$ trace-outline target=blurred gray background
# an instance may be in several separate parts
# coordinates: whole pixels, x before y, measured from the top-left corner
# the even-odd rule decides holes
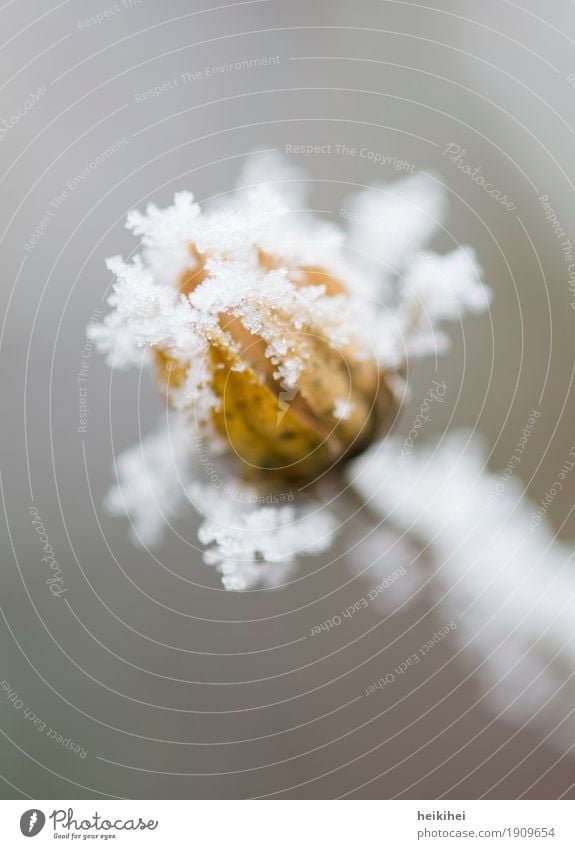
[[[390,798],[573,796],[574,763],[568,739],[557,745],[548,733],[574,709],[567,687],[557,695],[549,724],[498,716],[473,657],[444,641],[421,673],[397,683],[392,692],[363,698],[366,685],[399,663],[447,621],[422,592],[397,611],[365,610],[341,627],[310,640],[310,629],[363,596],[367,587],[340,556],[363,529],[354,525],[329,555],[303,564],[282,590],[226,593],[212,570],[202,564],[192,515],[154,554],[140,552],[127,541],[127,522],[107,516],[100,505],[112,478],[113,455],[153,427],[163,406],[147,373],[111,373],[95,351],[87,359],[88,431],[80,433],[78,382],[87,322],[101,312],[111,280],[103,259],[137,246],[122,224],[127,211],[151,200],[165,206],[177,190],[189,187],[200,201],[229,190],[250,150],[308,144],[364,146],[435,172],[447,187],[451,211],[437,248],[473,243],[496,297],[489,314],[453,332],[453,350],[441,363],[441,378],[456,389],[425,431],[426,440],[454,425],[476,427],[486,438],[493,470],[505,466],[532,407],[542,412],[515,478],[537,502],[552,483],[573,441],[574,288],[570,292],[568,264],[540,199],[544,194],[575,245],[572,209],[575,167],[575,9],[572,3],[369,0],[258,0],[218,5],[207,0],[10,2],[0,7],[0,224],[2,259],[2,474],[0,667],[0,787],[4,798],[161,797]],[[317,154],[291,157],[313,178],[312,206],[335,218],[351,188],[398,178],[392,168],[359,158]],[[40,514],[68,587],[66,600],[50,596],[29,506]],[[575,540],[575,473],[548,510],[553,528],[567,546]],[[443,152],[451,142],[517,207],[507,210],[456,167]],[[422,363],[410,378],[414,411],[429,384],[434,364]],[[209,73],[206,68],[276,56],[275,63]],[[86,173],[86,167],[119,141],[118,149]],[[176,79],[158,97],[141,94]]]

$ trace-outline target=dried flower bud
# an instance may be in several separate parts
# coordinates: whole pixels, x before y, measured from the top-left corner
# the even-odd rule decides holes
[[[152,364],[175,414],[117,460],[118,478],[105,503],[113,513],[130,516],[133,538],[148,545],[158,542],[167,523],[192,501],[203,518],[198,534],[202,545],[210,545],[203,558],[220,572],[225,587],[235,589],[276,584],[298,556],[327,550],[338,521],[310,498],[276,493],[278,481],[308,483],[364,449],[392,423],[398,402],[395,395],[408,359],[441,353],[450,345],[442,324],[487,309],[490,296],[471,251],[463,246],[441,256],[426,249],[445,212],[440,182],[424,173],[357,193],[338,214],[347,224],[345,231],[303,212],[302,177],[272,155],[252,156],[238,193],[202,212],[189,192],[176,194],[173,205],[162,210],[150,204],[145,214],[130,212],[126,226],[141,239],[142,248],[129,263],[116,256],[107,262],[116,279],[109,301],[112,311],[89,331],[114,368]],[[211,462],[221,448],[235,463]]]
[[[297,289],[315,287],[321,300],[332,299],[344,309],[348,293],[343,283],[323,268],[310,266],[286,267],[282,261],[257,250],[257,263],[264,277],[260,297],[256,294],[252,306],[266,312],[267,327],[260,333],[250,330],[251,310],[244,316],[229,309],[218,313],[218,328],[210,340],[209,370],[211,387],[219,402],[212,411],[212,424],[229,445],[248,478],[272,477],[293,481],[308,481],[362,450],[389,425],[396,409],[394,396],[386,380],[386,375],[354,328],[346,330],[346,343],[338,345],[324,334],[320,314],[316,320],[312,311],[303,318],[297,300]],[[166,349],[159,346],[156,350],[157,373],[168,394],[177,398],[193,364],[177,359]],[[293,303],[266,303],[265,274],[281,269],[296,296]],[[204,258],[193,245],[190,250],[194,264],[180,279],[180,290],[187,298],[208,279]],[[282,377],[281,363],[292,365],[294,374],[289,381]],[[276,340],[276,346],[270,346],[263,334]],[[286,352],[283,357],[277,353],[278,345]]]
[[[282,196],[265,184],[239,194],[240,198],[204,213],[187,192],[177,194],[173,206],[162,211],[150,204],[145,215],[132,211],[126,224],[142,241],[143,249],[130,264],[114,257],[107,263],[118,279],[109,302],[114,309],[92,332],[113,365],[122,367],[140,362],[142,346],[151,354],[171,405],[189,415],[190,424],[204,434],[208,443],[226,443],[247,481],[270,478],[308,482],[362,450],[391,425],[397,406],[393,388],[407,356],[435,352],[448,341],[435,325],[442,320],[459,318],[464,310],[481,311],[488,302],[488,293],[482,284],[471,251],[462,247],[444,256],[413,250],[414,233],[424,242],[433,231],[442,206],[431,179],[422,175],[405,180],[389,192],[364,192],[351,204],[349,235],[302,212],[291,211]],[[384,257],[390,254],[401,279],[394,277]],[[376,232],[385,234],[377,245]]]

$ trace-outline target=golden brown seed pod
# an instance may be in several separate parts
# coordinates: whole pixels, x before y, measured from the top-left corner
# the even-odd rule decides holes
[[[211,413],[212,426],[227,442],[245,478],[255,482],[267,480],[297,482],[309,482],[363,450],[391,424],[396,411],[396,402],[385,371],[353,340],[336,349],[317,324],[312,321],[296,328],[289,312],[278,305],[269,317],[276,334],[284,340],[288,349],[296,351],[302,364],[296,386],[286,387],[278,375],[276,364],[268,355],[266,340],[246,328],[241,317],[224,312],[218,316],[222,333],[210,341],[209,364],[211,389],[220,403]],[[296,287],[323,286],[327,298],[347,294],[344,283],[320,267],[302,266],[290,270],[290,280]],[[168,350],[156,348],[157,374],[170,399],[182,387],[191,364],[175,359]],[[206,278],[204,258],[193,245],[190,251],[196,266],[182,275],[179,290],[189,296]],[[258,257],[260,269],[268,271],[282,267],[282,261],[260,251]]]

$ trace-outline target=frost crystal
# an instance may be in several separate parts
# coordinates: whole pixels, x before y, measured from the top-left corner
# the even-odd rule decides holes
[[[483,678],[486,696],[502,720],[537,722],[551,728],[553,741],[562,749],[572,739],[575,726],[572,717],[559,716],[562,699],[556,699],[575,661],[572,626],[575,615],[575,579],[573,573],[573,550],[555,539],[550,527],[543,521],[532,531],[533,505],[529,503],[521,486],[511,478],[502,485],[501,478],[486,470],[484,446],[467,432],[454,432],[438,444],[416,449],[403,464],[396,462],[402,447],[396,440],[388,440],[355,462],[349,473],[357,489],[379,514],[405,530],[407,543],[416,534],[424,541],[432,565],[425,578],[432,579],[435,596],[459,625],[455,632],[464,650],[476,658],[478,674]],[[388,561],[380,568],[385,572],[397,565]],[[414,559],[409,552],[403,556],[404,563]],[[393,542],[387,543],[390,552],[395,548]]]
[[[189,426],[183,417],[173,416],[167,422],[149,434],[139,443],[121,453],[115,460],[117,483],[108,493],[105,503],[107,510],[114,515],[127,515],[131,521],[131,538],[134,543],[141,546],[154,545],[160,540],[167,525],[178,516],[186,499],[186,490],[194,473],[193,442],[190,438]]]
[[[204,553],[204,560],[207,564],[215,566],[222,576],[222,582],[227,589],[243,590],[259,584],[276,586],[288,577],[291,565],[297,557],[308,554],[318,554],[329,548],[335,528],[335,518],[317,502],[303,508],[292,505],[266,505],[237,503],[228,495],[223,499],[207,486],[195,487],[193,491],[204,512],[209,513],[198,534],[201,543],[215,546]],[[244,489],[243,498],[257,498],[256,494]],[[276,499],[282,499],[282,494],[275,494]]]
[[[333,414],[336,419],[341,419],[345,420],[350,417],[354,410],[354,404],[344,399],[337,398],[333,410]]]
[[[213,546],[204,553],[204,562],[217,568],[226,589],[243,590],[260,585],[273,587],[287,580],[296,557],[320,553],[329,547],[335,528],[335,517],[310,497],[303,503],[296,503],[292,492],[284,492],[261,496],[253,489],[236,480],[219,478],[219,472],[225,473],[225,465],[216,474],[214,462],[206,460],[205,448],[198,436],[191,438],[189,423],[183,415],[173,414],[140,443],[124,452],[116,459],[117,483],[108,494],[105,505],[111,514],[128,516],[131,523],[131,538],[139,546],[157,545],[166,527],[181,515],[185,505],[193,505],[203,520],[198,533],[200,543]],[[210,474],[211,483],[202,482]]]

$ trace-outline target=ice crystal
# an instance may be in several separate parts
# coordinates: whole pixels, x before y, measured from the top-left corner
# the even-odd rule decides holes
[[[175,415],[145,437],[142,441],[122,452],[115,460],[117,483],[107,494],[105,505],[109,512],[115,515],[127,515],[131,522],[131,538],[134,543],[141,546],[154,545],[159,542],[167,525],[178,516],[185,501],[187,488],[194,478],[196,461],[188,425],[184,417]]]
[[[349,419],[354,410],[354,405],[350,402],[345,399],[338,398],[335,402],[333,412],[335,418],[344,420]]]
[[[281,503],[289,497],[284,493],[271,494],[272,504],[258,504],[256,493],[244,489],[238,503],[238,490],[232,493],[224,491],[224,498],[205,485],[194,487],[192,491],[205,516],[198,535],[201,543],[214,546],[204,553],[204,562],[214,566],[222,576],[222,582],[227,589],[246,589],[256,585],[276,586],[289,576],[291,566],[297,557],[321,553],[329,548],[336,525],[334,517],[316,501],[305,506]]]
[[[335,528],[335,517],[315,499],[297,500],[292,492],[276,492],[263,496],[254,489],[233,478],[219,477],[226,474],[225,463],[217,467],[217,460],[209,459],[199,434],[190,439],[190,425],[185,416],[173,413],[139,443],[120,454],[116,461],[117,484],[108,493],[105,505],[111,514],[128,516],[131,524],[131,538],[136,545],[144,547],[158,543],[167,527],[182,514],[185,506],[193,505],[202,518],[198,536],[201,543],[211,547],[204,553],[204,562],[217,568],[227,589],[248,589],[259,585],[275,586],[286,580],[297,557],[320,553],[329,547]]]
[[[517,480],[505,480],[486,469],[486,451],[480,440],[465,432],[454,432],[437,443],[418,448],[402,463],[396,462],[402,448],[397,440],[388,440],[355,462],[349,476],[372,508],[406,533],[398,542],[389,541],[388,550],[406,544],[414,546],[413,536],[425,541],[426,553],[431,562],[426,578],[431,581],[435,598],[459,624],[455,634],[463,650],[477,661],[477,674],[483,679],[486,698],[502,720],[542,723],[553,730],[552,738],[560,747],[573,738],[574,722],[561,713],[561,699],[556,698],[566,683],[575,660],[572,625],[575,614],[575,581],[573,570],[574,551],[556,539],[550,527],[543,521],[533,530],[533,508]],[[395,563],[382,557],[380,572],[395,568]],[[411,551],[402,554],[404,565],[415,561]],[[408,585],[397,581],[403,591]]]

